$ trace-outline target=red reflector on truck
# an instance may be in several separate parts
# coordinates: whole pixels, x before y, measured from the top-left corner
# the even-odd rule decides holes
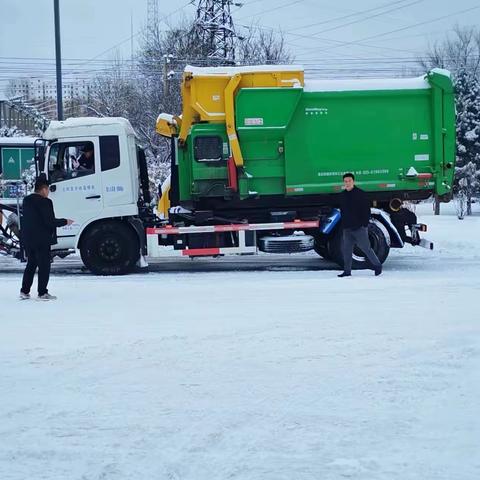
[[[202,248],[198,249],[188,249],[182,250],[182,255],[185,256],[204,256],[219,255],[220,253],[220,249],[218,248]]]
[[[237,170],[233,156],[232,156],[228,158],[227,162],[228,182],[228,186],[232,191],[237,192],[238,190],[238,185]]]

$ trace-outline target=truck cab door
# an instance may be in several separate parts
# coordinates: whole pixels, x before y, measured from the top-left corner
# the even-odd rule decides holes
[[[54,249],[75,248],[76,238],[84,225],[101,213],[103,209],[102,186],[100,171],[99,137],[76,138],[66,138],[51,144],[48,150],[47,162],[48,176],[50,183],[50,193],[49,198],[53,201],[56,218],[71,218],[75,222],[70,226],[61,227],[57,230],[58,242]]]

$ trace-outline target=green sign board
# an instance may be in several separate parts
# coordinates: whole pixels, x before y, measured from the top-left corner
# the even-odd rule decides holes
[[[34,158],[34,148],[13,147],[11,148],[2,148],[1,152],[2,178],[6,180],[14,180],[21,179],[22,172],[27,169],[33,164]]]

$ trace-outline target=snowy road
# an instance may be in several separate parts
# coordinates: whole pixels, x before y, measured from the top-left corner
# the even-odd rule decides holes
[[[196,258],[192,259],[184,257],[148,258],[149,266],[145,269],[138,269],[139,275],[147,275],[153,273],[189,273],[198,272],[267,271],[284,271],[295,270],[299,271],[312,270],[330,270],[340,268],[335,263],[320,260],[317,254],[308,252],[307,254],[297,255],[275,255],[273,261],[271,255],[239,256],[232,256],[217,258]],[[63,260],[55,258],[52,268],[53,275],[67,276],[92,276],[84,267],[79,256],[70,256]],[[0,274],[6,275],[23,273],[25,265],[12,259],[8,259],[2,263],[0,259]]]
[[[0,480],[189,479],[333,480],[346,478],[372,480],[477,480],[480,476],[480,215],[460,221],[447,216],[422,218],[431,228],[428,237],[436,242],[436,251],[409,248],[391,253],[383,275],[377,279],[369,272],[357,272],[351,279],[336,279],[336,272],[313,256],[229,260],[155,264],[151,272],[119,278],[97,278],[80,272],[78,261],[69,259],[55,267],[60,274],[52,279],[51,290],[61,298],[56,303],[16,302],[21,268],[11,262],[0,263],[0,335],[1,341]]]

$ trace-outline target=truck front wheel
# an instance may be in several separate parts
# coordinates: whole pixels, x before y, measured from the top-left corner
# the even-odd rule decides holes
[[[388,232],[382,224],[374,219],[369,222],[368,229],[370,244],[377,257],[382,264],[384,263],[389,254],[390,246],[390,238]],[[329,246],[328,250],[331,254],[332,260],[342,267],[344,266],[343,255],[343,238],[342,231],[338,230],[329,242]],[[355,245],[352,257],[352,268],[359,269],[371,268],[370,264],[362,251]]]
[[[95,224],[86,231],[82,239],[80,247],[81,258],[86,267],[95,274],[100,275],[121,275],[129,273],[134,267],[139,257],[139,242],[136,233],[127,225],[123,223],[115,221],[108,221]]]

